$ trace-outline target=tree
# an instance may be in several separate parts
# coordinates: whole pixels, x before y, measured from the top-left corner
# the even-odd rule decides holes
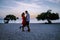
[[[15,16],[10,14],[11,15],[6,15],[6,17],[4,19],[4,23],[8,23],[10,19],[11,20],[17,20],[19,18]]]
[[[37,20],[47,20],[49,24],[52,23],[50,20],[55,20],[59,19],[59,17],[58,13],[54,13],[50,12],[53,10],[47,10],[47,12],[43,12],[36,17]]]

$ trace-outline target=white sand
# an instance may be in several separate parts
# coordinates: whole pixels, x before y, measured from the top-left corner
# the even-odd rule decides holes
[[[34,23],[36,24],[30,24],[31,32],[27,32],[26,29],[27,31],[27,27],[25,27],[25,32],[22,32],[20,28],[19,30],[19,26],[22,24],[0,24],[0,40],[60,40],[60,24],[38,24]]]

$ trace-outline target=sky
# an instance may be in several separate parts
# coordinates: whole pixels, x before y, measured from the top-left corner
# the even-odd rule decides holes
[[[39,14],[43,12],[45,12],[49,9],[53,10],[51,11],[54,12],[59,13],[59,17],[60,15],[60,0],[0,0],[0,18],[4,18],[6,15],[11,14],[12,14],[20,18],[21,17],[21,13],[27,10],[29,13],[31,18],[34,18]]]

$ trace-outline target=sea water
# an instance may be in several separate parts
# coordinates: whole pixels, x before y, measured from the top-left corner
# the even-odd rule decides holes
[[[31,18],[30,21],[30,23],[44,23],[48,21],[46,20],[42,20],[38,21],[37,19],[33,18]],[[16,21],[12,20],[9,21],[9,23],[22,23],[22,19],[17,19]],[[60,23],[60,19],[56,20],[51,20],[52,23]],[[4,20],[0,20],[0,23],[4,23]]]

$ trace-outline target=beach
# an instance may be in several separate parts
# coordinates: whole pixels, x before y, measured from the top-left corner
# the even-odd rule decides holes
[[[60,40],[60,24],[59,23],[57,24],[46,24],[34,23],[30,23],[30,27],[31,31],[29,32],[27,31],[27,27],[25,27],[25,31],[23,33],[21,29],[18,28],[21,26],[21,23],[10,23],[8,24],[0,23],[0,40]]]

